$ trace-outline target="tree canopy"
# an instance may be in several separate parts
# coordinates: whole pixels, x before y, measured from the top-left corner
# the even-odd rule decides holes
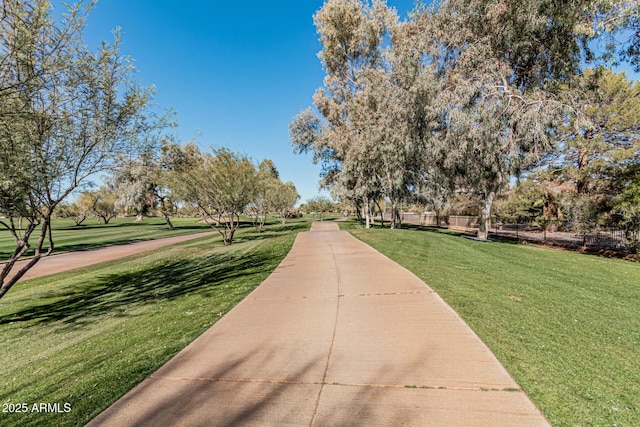
[[[521,176],[546,161],[558,148],[566,123],[580,121],[585,115],[582,105],[567,98],[565,89],[574,85],[583,62],[613,58],[630,59],[638,45],[637,28],[638,6],[636,2],[617,0],[595,0],[586,2],[560,3],[544,0],[517,2],[509,0],[442,0],[427,7],[420,3],[404,21],[383,1],[327,0],[314,17],[322,48],[319,56],[326,73],[324,84],[314,95],[314,107],[303,111],[290,123],[290,136],[295,151],[313,151],[314,161],[323,163],[323,185],[331,187],[335,194],[364,208],[368,227],[370,204],[383,196],[392,202],[392,228],[397,218],[397,202],[418,200],[433,206],[444,206],[448,197],[455,191],[473,193],[480,198],[481,226],[477,236],[486,240],[494,200],[514,176]],[[631,29],[637,31],[628,40],[599,51],[594,50],[593,41],[614,38]]]

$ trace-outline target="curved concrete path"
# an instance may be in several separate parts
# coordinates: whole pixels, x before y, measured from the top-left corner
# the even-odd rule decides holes
[[[414,275],[347,233],[339,231],[336,223],[313,223],[311,231],[299,234],[291,251],[271,276],[243,301],[194,342],[91,422],[89,426],[282,426],[549,426],[546,420],[487,348],[450,307]]]
[[[99,248],[56,254],[41,258],[19,281],[23,281],[35,278],[88,266],[159,248],[165,246],[194,239],[216,233],[211,231],[142,241],[132,243],[120,244]],[[10,277],[29,261],[27,260],[22,260],[17,262],[12,271]]]

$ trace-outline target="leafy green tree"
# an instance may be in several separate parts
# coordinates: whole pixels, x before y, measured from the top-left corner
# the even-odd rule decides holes
[[[288,182],[284,183],[281,181],[276,181],[271,190],[271,206],[274,211],[278,213],[282,225],[286,223],[287,214],[293,209],[295,204],[299,199],[300,197],[293,182]]]
[[[0,298],[40,259],[52,253],[55,244],[51,229],[51,218],[58,206],[90,175],[112,168],[122,153],[136,154],[138,138],[152,118],[147,107],[152,94],[150,90],[140,87],[134,80],[134,69],[119,52],[120,37],[116,34],[113,44],[104,43],[94,52],[88,50],[82,39],[85,20],[94,3],[72,5],[60,20],[54,20],[49,0],[20,1],[4,0],[0,28],[0,155],[0,209],[8,218],[0,221],[15,241],[16,248],[0,271]],[[31,246],[35,255],[12,276],[8,275],[17,262]],[[20,227],[18,218],[26,219],[26,227]],[[39,235],[34,246],[31,239],[34,234]]]
[[[84,220],[94,212],[94,209],[98,199],[97,192],[85,191],[79,195],[77,199],[72,206],[75,206],[76,210],[76,215],[74,215],[74,221],[76,225],[80,225]]]
[[[436,165],[440,165],[450,185],[476,193],[481,200],[479,238],[486,239],[489,231],[492,206],[497,194],[505,188],[511,177],[534,167],[546,151],[551,149],[553,128],[560,122],[563,105],[546,90],[547,83],[553,79],[567,78],[576,69],[579,61],[578,43],[574,34],[564,26],[564,12],[545,1],[523,2],[472,0],[445,0],[435,8],[423,11],[417,21],[424,38],[430,44],[431,60],[437,68],[442,82],[434,103],[439,119],[434,138]],[[536,38],[546,42],[531,43]]]
[[[433,93],[434,77],[421,61],[421,53],[410,26],[399,22],[397,14],[382,1],[367,3],[356,0],[329,0],[314,17],[323,48],[319,55],[326,72],[325,83],[314,95],[314,104],[321,117],[317,116],[313,110],[304,110],[290,125],[292,143],[297,151],[313,150],[315,161],[322,161],[324,168],[323,184],[331,187],[334,194],[364,208],[366,227],[370,226],[371,205],[382,196],[391,202],[391,228],[400,226],[399,203],[411,199],[411,189],[424,160],[421,156],[428,134],[425,124],[429,119],[429,103]]]
[[[114,189],[105,185],[100,188],[96,193],[96,199],[93,208],[93,212],[98,219],[98,222],[102,221],[106,224],[108,224],[110,220],[116,217],[118,213],[117,203],[118,197]]]
[[[142,221],[144,215],[154,208],[158,208],[165,219],[168,229],[172,230],[173,226],[170,217],[174,209],[170,185],[170,179],[171,169],[177,167],[173,162],[174,160],[170,141],[165,140],[158,144],[160,134],[152,136],[156,141],[149,144],[144,154],[137,159],[127,161],[117,169],[112,180],[117,189],[119,195],[117,206],[120,210],[134,209],[137,214],[137,221]],[[166,126],[172,126],[172,123],[167,122]]]
[[[286,212],[292,208],[299,198],[297,191],[294,184],[290,182],[284,183],[280,180],[278,171],[273,161],[266,159],[259,164],[256,177],[256,193],[254,198],[247,207],[247,211],[250,215],[258,232],[263,230],[264,223],[269,212],[276,212],[279,216],[282,223],[286,223]]]
[[[309,211],[315,213],[313,215],[320,214],[321,220],[324,220],[324,215],[334,209],[334,203],[328,198],[324,196],[316,196],[316,197],[309,199],[306,204],[305,208]]]
[[[632,250],[636,253],[640,250],[640,180],[636,175],[636,180],[628,185],[613,201],[613,208],[618,218],[618,225],[624,230],[627,243]]]
[[[290,126],[292,141],[295,149],[300,151],[313,150],[315,161],[322,161],[324,171],[323,186],[339,186],[346,196],[363,199],[367,203],[377,185],[374,168],[369,158],[365,158],[368,149],[367,142],[375,143],[368,131],[363,129],[360,118],[365,117],[366,98],[364,83],[365,75],[379,71],[382,66],[381,43],[385,25],[371,15],[375,12],[358,1],[350,0],[333,0],[326,2],[314,18],[323,48],[319,55],[326,72],[324,88],[319,88],[314,97],[314,102],[322,118],[318,117],[313,110],[307,109],[297,116]]]
[[[530,221],[544,232],[544,240],[546,240],[546,234],[550,226],[559,222],[563,217],[559,195],[553,190],[558,187],[554,185],[554,181],[549,179],[552,174],[546,171],[539,174],[532,175],[526,180],[519,183],[508,195],[505,200],[501,201],[498,205],[497,216],[507,221],[519,223],[523,221],[527,222]]]
[[[562,94],[568,104],[573,105],[573,112],[558,132],[560,143],[558,149],[556,164],[569,188],[564,197],[566,209],[570,214],[574,230],[581,232],[587,232],[601,225],[613,225],[616,221],[613,210],[613,200],[625,189],[639,164],[640,146],[640,84],[629,81],[624,73],[616,73],[609,69],[602,67],[595,69],[587,69],[570,84],[566,85]]]
[[[575,183],[576,191],[579,195],[591,195],[606,192],[608,184],[616,170],[634,162],[638,153],[635,141],[640,137],[640,83],[628,81],[625,73],[617,73],[605,68],[585,70],[572,88],[568,89],[567,94],[572,97],[571,101],[576,105],[576,112],[569,123],[563,128],[562,141],[562,157],[566,178]]]

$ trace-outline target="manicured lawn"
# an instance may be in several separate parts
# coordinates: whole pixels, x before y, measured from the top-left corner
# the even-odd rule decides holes
[[[80,250],[115,244],[125,243],[134,241],[147,240],[212,230],[210,226],[202,222],[198,222],[200,218],[171,218],[175,229],[169,231],[163,218],[145,218],[143,222],[136,223],[133,218],[114,218],[107,224],[98,224],[95,219],[87,219],[81,226],[75,226],[72,219],[55,219],[52,224],[55,249],[55,253]],[[0,262],[8,259],[15,248],[15,244],[11,235],[4,227],[0,226]],[[38,236],[34,234],[30,240],[33,246],[36,243]]]
[[[638,426],[640,420],[640,264],[578,253],[521,244],[476,242],[444,231],[407,229],[397,230],[379,229],[364,230],[353,221],[342,227],[416,274],[449,303],[487,344],[554,426],[598,425]]]
[[[258,236],[250,226],[240,230],[232,247],[223,247],[220,237],[207,237],[75,271],[19,283],[0,301],[0,334],[2,341],[0,352],[0,402],[7,411],[11,404],[28,404],[29,413],[0,413],[0,426],[83,425],[138,383],[212,325],[263,281],[289,251],[296,233],[309,229],[309,220],[289,220],[285,226],[272,223]],[[58,403],[62,412],[66,402],[72,406],[69,413],[40,413],[31,411],[34,403]]]

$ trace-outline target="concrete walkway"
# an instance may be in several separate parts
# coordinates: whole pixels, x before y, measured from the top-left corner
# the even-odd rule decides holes
[[[429,288],[411,273],[345,232],[338,231],[336,223],[313,223],[312,231],[299,234],[291,251],[269,278],[235,308],[175,357],[91,422],[90,426],[279,426],[283,425],[316,426],[549,426],[546,420],[487,348],[456,314]]]

